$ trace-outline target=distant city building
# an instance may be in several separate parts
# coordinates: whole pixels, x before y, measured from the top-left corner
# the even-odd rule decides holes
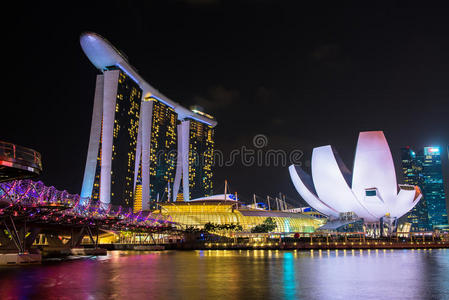
[[[213,127],[218,123],[212,117],[195,108],[190,110],[164,96],[145,81],[129,63],[125,56],[102,37],[94,33],[84,33],[80,40],[83,50],[89,59],[102,73],[97,78],[88,154],[81,195],[82,200],[90,198],[106,205],[112,204],[132,207],[134,211],[156,208],[158,202],[176,201],[179,191],[185,201],[195,198],[212,194]],[[198,155],[198,160],[193,158]]]
[[[448,227],[448,223],[446,202],[442,172],[441,157],[441,151],[440,147],[426,147],[417,153],[409,148],[402,148],[402,164],[404,180],[412,181],[420,187],[423,194],[423,199],[412,211],[407,214],[406,218],[412,225],[412,231],[422,231]]]
[[[406,147],[401,149],[401,155],[402,171],[403,179],[405,183],[411,185],[422,186],[422,181],[420,175],[422,171],[422,167],[421,162],[414,151],[410,147]],[[408,213],[400,219],[411,223],[411,231],[427,231],[431,230],[431,226],[429,226],[429,220],[428,215],[427,204],[424,198]]]
[[[435,228],[448,225],[448,219],[442,171],[441,156],[441,151],[439,147],[425,147],[423,151],[423,155],[420,156],[422,167],[422,181],[421,186],[424,198],[427,204],[429,219],[429,224]]]

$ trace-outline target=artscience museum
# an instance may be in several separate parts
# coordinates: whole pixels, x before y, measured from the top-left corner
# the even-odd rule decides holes
[[[386,139],[382,131],[367,131],[359,134],[352,173],[346,166],[334,148],[330,145],[314,148],[311,161],[311,174],[306,173],[300,166],[291,165],[289,169],[291,179],[296,189],[303,199],[314,209],[328,216],[330,220],[337,219],[342,215],[352,214],[363,220],[365,224],[377,224],[385,218],[395,221],[412,209],[419,201],[422,196],[419,186],[407,185],[398,185],[392,156]]]

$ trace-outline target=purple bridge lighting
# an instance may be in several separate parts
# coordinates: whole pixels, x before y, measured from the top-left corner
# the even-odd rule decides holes
[[[40,181],[36,182],[31,180],[26,179],[0,183],[0,218],[5,218],[24,219],[30,223],[34,223],[64,226],[99,226],[101,229],[119,231],[127,230],[138,231],[154,231],[165,229],[173,228],[177,225],[167,216],[156,215],[146,211],[132,212],[132,208],[124,208],[120,206],[107,205],[96,203],[92,201],[80,201],[80,196],[76,194],[71,194],[66,191],[59,191],[54,186],[47,187]]]

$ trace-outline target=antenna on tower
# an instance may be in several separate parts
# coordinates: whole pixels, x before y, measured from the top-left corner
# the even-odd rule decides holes
[[[225,184],[224,195],[224,199],[226,202],[227,198],[227,180],[225,180]]]

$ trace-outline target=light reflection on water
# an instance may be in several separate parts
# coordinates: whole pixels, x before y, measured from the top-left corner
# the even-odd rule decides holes
[[[16,267],[0,267],[0,283],[1,299],[26,299],[31,298],[54,299],[147,299],[151,298],[168,299],[258,299],[266,298],[279,299],[434,299],[449,299],[449,249],[426,250],[325,250],[303,251],[255,250],[224,251],[216,250],[192,251],[134,252],[119,251],[109,252],[109,256],[62,262],[54,262],[36,266]]]

